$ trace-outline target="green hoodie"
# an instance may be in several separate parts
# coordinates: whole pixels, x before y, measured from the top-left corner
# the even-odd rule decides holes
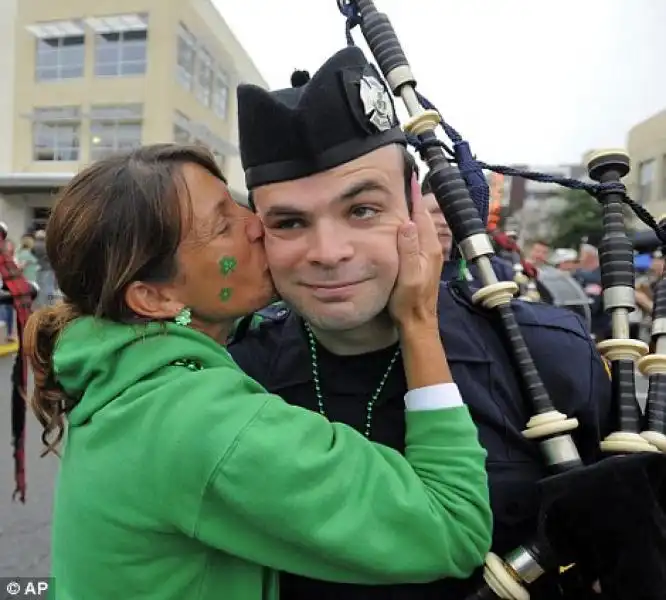
[[[69,415],[69,428],[58,477],[54,509],[52,558],[57,600],[114,600],[119,597],[137,600],[274,600],[278,598],[276,569],[332,581],[373,584],[427,581],[447,576],[466,577],[482,562],[491,540],[491,516],[484,465],[485,455],[466,407],[407,414],[407,460],[391,449],[370,443],[348,426],[330,423],[319,414],[287,405],[241,372],[225,349],[203,334],[175,325],[127,326],[83,317],[70,324],[60,336],[53,359],[58,382],[78,403]],[[196,371],[172,364],[181,358],[195,361],[204,368]]]

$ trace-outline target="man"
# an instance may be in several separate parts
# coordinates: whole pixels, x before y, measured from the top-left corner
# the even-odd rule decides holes
[[[451,261],[450,257],[453,240],[451,231],[433,192],[430,185],[429,178],[426,174],[421,185],[421,191],[424,203],[431,215],[438,231],[438,236],[444,253],[445,261],[442,271],[442,281],[448,281],[459,279],[474,280],[480,284],[481,280],[477,269],[472,265],[467,265],[459,261]],[[515,273],[510,263],[494,255],[491,260],[495,274],[500,281],[513,281]]]
[[[533,242],[530,248],[528,259],[535,267],[539,268],[547,264],[550,253],[550,245],[546,242],[542,240],[538,240]]]
[[[652,255],[652,260],[650,265],[649,272],[651,277],[654,281],[658,281],[662,276],[664,272],[664,257],[661,250],[655,250]]]
[[[573,276],[577,281],[591,301],[591,332],[597,342],[607,339],[611,336],[611,318],[604,308],[602,280],[598,253],[598,249],[590,244],[585,243],[580,246],[579,261],[579,268],[573,272]]]
[[[358,47],[337,52],[303,87],[272,92],[247,84],[238,88],[240,150],[253,206],[264,222],[267,257],[278,292],[290,308],[276,307],[266,313],[270,320],[236,338],[228,349],[244,371],[288,402],[311,409],[332,420],[345,422],[370,438],[403,452],[405,447],[404,396],[406,389],[397,332],[385,310],[397,273],[396,233],[398,224],[408,219],[412,193],[419,193],[389,93]],[[489,452],[488,467],[495,523],[494,550],[502,554],[516,547],[535,531],[538,501],[535,482],[546,473],[538,448],[521,434],[532,413],[507,351],[507,343],[496,314],[473,305],[466,281],[455,281],[440,287],[440,330],[452,373],[479,429],[480,440]],[[575,436],[585,460],[595,460],[599,439],[599,412],[607,406],[610,386],[602,364],[579,319],[573,313],[545,306],[518,303],[516,314],[546,384],[560,411],[577,417],[581,424]],[[286,573],[281,580],[282,600],[330,599],[367,600],[464,599],[476,583],[453,580],[375,588],[310,580]],[[558,598],[558,585],[544,580],[539,585],[552,593],[544,598]]]
[[[578,267],[578,254],[574,249],[566,248],[558,248],[553,253],[551,257],[550,262],[553,266],[562,271],[570,273],[574,272]]]

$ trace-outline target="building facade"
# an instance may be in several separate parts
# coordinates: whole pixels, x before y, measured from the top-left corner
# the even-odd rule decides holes
[[[652,214],[658,218],[666,213],[666,109],[632,127],[627,136],[627,148],[632,160],[632,170],[626,179],[626,183],[630,197],[644,206]]]
[[[246,192],[237,146],[236,87],[241,81],[266,87],[265,81],[210,0],[75,0],[4,0],[0,9],[0,33],[3,47],[0,81],[0,116],[3,136],[0,140],[0,219],[8,224],[11,237],[18,238],[24,231],[43,226],[53,200],[53,193],[83,166],[112,153],[127,150],[140,145],[160,142],[201,143],[213,150],[236,198],[243,202]]]

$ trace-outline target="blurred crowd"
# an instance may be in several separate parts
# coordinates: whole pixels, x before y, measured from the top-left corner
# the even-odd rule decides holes
[[[42,306],[54,303],[60,296],[53,271],[47,258],[45,243],[45,233],[42,229],[34,232],[28,232],[21,236],[18,245],[12,240],[7,225],[0,221],[0,246],[4,252],[10,255],[27,280],[38,287],[39,292],[35,302],[35,306]],[[0,308],[0,326],[4,328],[4,333],[0,334],[0,342],[11,343],[16,342],[15,312],[12,304],[2,304]],[[0,279],[0,284],[3,290],[8,291],[5,282]]]
[[[610,337],[611,331],[610,316],[605,313],[603,307],[603,293],[598,249],[592,245],[583,242],[578,249],[568,248],[552,248],[547,242],[539,240],[532,243],[527,252],[528,259],[538,268],[550,266],[570,274],[579,284],[590,301],[592,324],[592,332],[598,341]],[[664,270],[664,258],[658,250],[649,254],[635,254],[634,264],[636,272],[636,310],[630,314],[630,334],[632,338],[649,342],[651,323],[653,291]]]

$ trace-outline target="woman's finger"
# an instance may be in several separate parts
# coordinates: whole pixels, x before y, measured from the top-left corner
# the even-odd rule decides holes
[[[412,279],[420,271],[420,256],[419,239],[417,227],[414,222],[408,222],[401,225],[398,231],[398,237],[399,271],[398,283],[406,283]]]

